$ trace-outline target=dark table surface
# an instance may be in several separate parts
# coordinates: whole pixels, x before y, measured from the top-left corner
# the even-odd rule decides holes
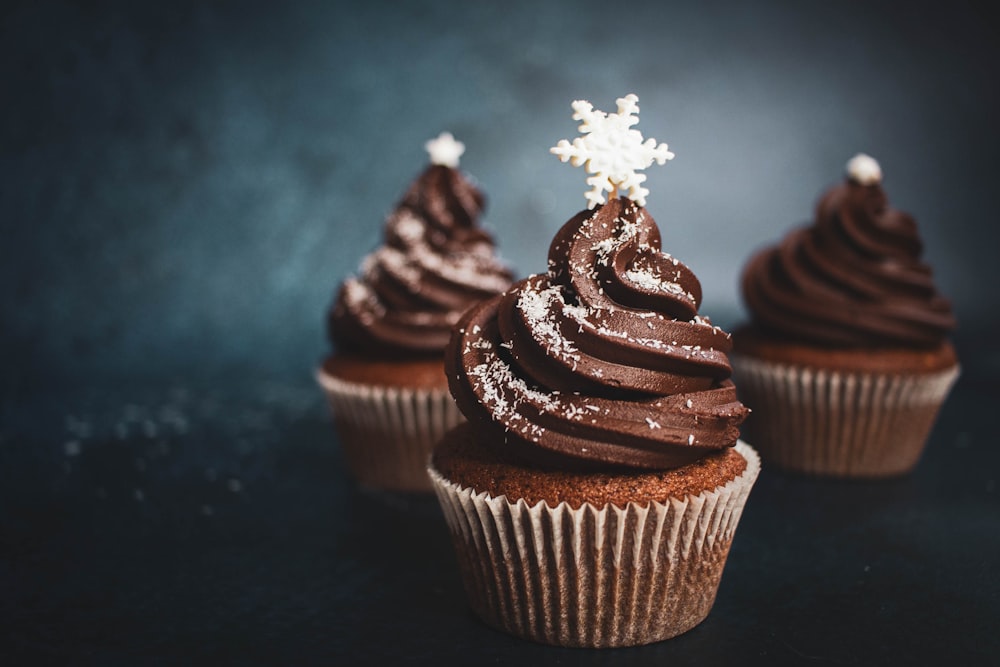
[[[975,372],[964,374],[942,412],[924,457],[912,476],[884,481],[831,481],[787,475],[765,465],[739,526],[715,605],[707,620],[688,634],[654,646],[605,651],[558,649],[525,642],[494,631],[473,616],[465,601],[446,527],[434,497],[404,496],[360,489],[348,478],[323,399],[310,377],[268,378],[233,372],[200,377],[129,379],[36,393],[23,388],[3,401],[0,465],[0,653],[17,660],[4,664],[190,664],[208,660],[244,664],[833,664],[856,665],[990,664],[1000,656],[996,622],[1000,615],[1000,506],[997,485],[1000,457],[993,426],[999,387]]]

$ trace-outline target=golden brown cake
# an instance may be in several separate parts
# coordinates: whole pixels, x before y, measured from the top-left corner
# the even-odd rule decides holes
[[[744,473],[748,462],[735,448],[727,448],[679,468],[667,469],[640,469],[624,467],[606,467],[601,471],[533,465],[516,456],[496,433],[477,433],[469,423],[463,423],[448,432],[434,450],[434,467],[441,476],[459,485],[490,496],[521,499],[530,507],[542,502],[553,508],[564,502],[572,509],[578,509],[586,503],[599,508],[610,504],[626,508],[630,503],[646,507],[651,503],[673,498],[680,500],[724,486]]]

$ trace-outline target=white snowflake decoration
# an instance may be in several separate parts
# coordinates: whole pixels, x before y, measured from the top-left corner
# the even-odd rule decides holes
[[[459,158],[464,153],[465,147],[463,143],[456,140],[450,132],[442,132],[437,138],[427,141],[425,147],[430,157],[431,164],[440,165],[452,168],[457,168],[459,164]]]
[[[649,191],[641,186],[647,176],[636,172],[650,166],[654,161],[661,165],[675,156],[664,142],[659,144],[653,139],[643,140],[641,132],[630,127],[638,123],[638,97],[633,93],[617,100],[618,112],[611,115],[594,109],[591,103],[580,99],[572,103],[573,119],[582,121],[578,130],[585,136],[575,138],[571,145],[565,138],[549,151],[558,156],[562,162],[570,161],[573,166],[584,166],[592,175],[585,182],[593,188],[585,194],[590,209],[605,203],[604,190],[615,196],[618,190],[627,190],[627,197],[642,207]]]
[[[874,185],[881,182],[882,176],[880,165],[875,159],[868,155],[863,153],[858,153],[846,164],[846,170],[849,178],[862,185]]]

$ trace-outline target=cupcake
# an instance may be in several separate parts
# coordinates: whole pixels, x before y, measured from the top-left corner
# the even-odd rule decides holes
[[[479,224],[485,196],[456,168],[464,147],[446,132],[426,144],[432,162],[410,187],[385,222],[383,245],[364,258],[358,273],[342,282],[328,315],[328,330],[333,349],[317,370],[316,377],[327,395],[349,469],[362,486],[397,491],[430,492],[425,466],[433,443],[463,419],[449,393],[443,369],[443,352],[452,327],[469,305],[507,289],[513,277],[508,267],[496,257],[493,239]]]
[[[472,609],[489,625],[517,636],[547,644],[582,647],[618,647],[656,642],[683,633],[702,621],[712,607],[740,514],[760,468],[754,449],[737,440],[747,409],[738,401],[727,356],[731,337],[698,313],[701,297],[700,282],[686,265],[662,251],[659,230],[645,207],[644,176],[635,171],[674,155],[630,127],[637,122],[637,97],[619,98],[617,114],[604,114],[582,100],[572,103],[586,138],[560,143],[552,152],[592,171],[589,207],[573,216],[556,234],[549,248],[548,271],[517,282],[503,294],[472,306],[456,327],[444,356],[450,388],[467,421],[450,431],[435,449],[428,470],[451,532],[463,583]],[[628,196],[614,197],[620,187]]]
[[[917,465],[936,416],[961,369],[948,336],[956,324],[950,304],[935,288],[930,267],[921,260],[922,245],[914,218],[889,206],[877,161],[861,153],[848,162],[846,180],[821,196],[813,223],[791,231],[778,245],[761,250],[749,260],[742,275],[740,288],[751,319],[734,333],[733,367],[742,400],[755,411],[745,424],[744,435],[766,459],[790,471],[842,477],[884,477],[905,474]]]

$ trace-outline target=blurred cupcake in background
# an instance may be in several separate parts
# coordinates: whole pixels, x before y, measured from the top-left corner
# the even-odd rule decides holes
[[[505,290],[513,279],[510,268],[496,256],[493,238],[479,223],[485,203],[484,195],[457,167],[465,147],[446,132],[426,144],[431,164],[417,177],[385,222],[383,244],[362,261],[359,271],[341,284],[327,318],[332,349],[315,374],[327,396],[349,469],[362,486],[398,491],[430,491],[425,465],[432,445],[462,418],[449,393],[443,367],[443,351],[452,327],[468,306]]]
[[[930,267],[921,260],[922,244],[914,218],[890,206],[882,186],[882,169],[874,159],[861,153],[848,161],[845,180],[822,195],[811,224],[790,231],[779,244],[760,251],[749,260],[742,274],[741,290],[751,320],[734,333],[733,367],[742,400],[754,411],[744,426],[743,436],[761,452],[762,458],[790,471],[843,477],[882,477],[908,473],[918,464],[937,414],[961,370],[949,337],[956,324],[951,305],[936,289]]]

